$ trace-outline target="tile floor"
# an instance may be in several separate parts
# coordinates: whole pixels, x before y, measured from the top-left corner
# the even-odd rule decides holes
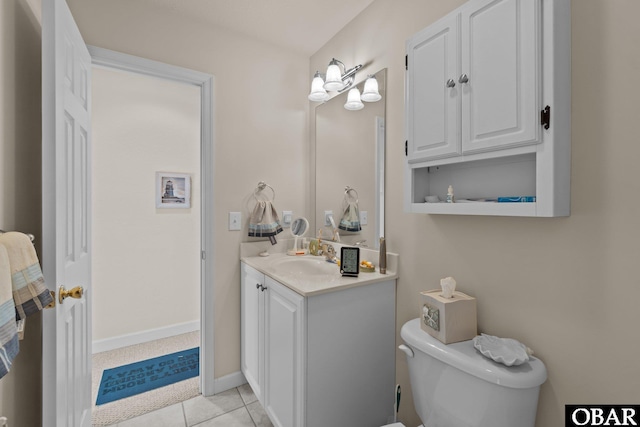
[[[113,427],[235,427],[272,427],[270,420],[248,384],[208,397],[199,396],[149,413],[114,425]]]

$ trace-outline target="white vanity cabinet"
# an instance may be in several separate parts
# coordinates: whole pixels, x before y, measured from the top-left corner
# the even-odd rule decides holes
[[[410,38],[406,45],[405,115],[406,124],[405,210],[410,212],[532,216],[564,216],[569,214],[570,142],[570,0],[471,0]],[[536,203],[477,203],[460,205],[425,203],[425,197],[437,195],[445,201],[448,185],[453,186],[457,199],[495,199],[499,197],[534,196]]]
[[[242,326],[242,371],[265,409],[273,424],[278,427],[325,427],[331,425],[366,426],[385,425],[393,414],[393,405],[395,377],[395,279],[308,296],[303,296],[243,262],[241,266]]]

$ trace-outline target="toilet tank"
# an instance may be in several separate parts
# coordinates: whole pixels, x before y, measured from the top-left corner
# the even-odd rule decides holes
[[[401,336],[406,344],[413,352],[413,356],[407,355],[409,371],[415,409],[424,425],[431,427],[534,427],[540,386],[547,378],[545,365],[538,359],[532,356],[529,361],[517,366],[508,367],[484,357],[474,348],[472,340],[446,345],[421,330],[419,317],[404,324],[401,330]]]

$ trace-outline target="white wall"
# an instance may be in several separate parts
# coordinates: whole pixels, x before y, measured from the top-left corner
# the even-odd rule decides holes
[[[94,67],[92,88],[93,179],[92,187],[93,207],[93,341],[113,339],[124,335],[200,321],[200,92],[198,87],[146,76]],[[191,209],[156,209],[156,172],[191,173]]]
[[[0,229],[30,232],[36,236],[36,248],[40,254],[41,232],[41,29],[39,21],[39,4],[26,0],[0,0]],[[12,370],[0,380],[0,415],[7,416],[12,426],[36,426],[40,424],[41,414],[41,361],[42,343],[41,313],[27,319],[24,341],[20,341],[20,352],[13,363]]]
[[[638,0],[580,0],[572,2],[572,135],[571,216],[567,218],[512,218],[405,214],[403,210],[404,122],[404,60],[406,39],[464,2],[460,0],[404,0],[400,2],[377,0],[312,57],[310,70],[322,69],[334,55],[347,64],[370,63],[360,74],[387,67],[387,133],[386,230],[389,251],[400,253],[397,318],[398,344],[400,326],[419,315],[418,292],[439,286],[439,278],[454,275],[462,291],[477,297],[479,330],[488,334],[515,338],[529,345],[548,367],[548,380],[541,388],[537,427],[560,427],[564,425],[564,405],[579,403],[639,403],[640,345],[637,339],[640,322],[640,280],[637,273],[640,256],[640,181],[637,176],[640,147],[638,143],[638,106],[640,87],[629,80],[629,73],[640,71],[640,28],[637,24],[640,8]],[[420,424],[413,408],[406,362],[403,353],[397,352],[397,378],[403,389],[400,416],[408,426]]]

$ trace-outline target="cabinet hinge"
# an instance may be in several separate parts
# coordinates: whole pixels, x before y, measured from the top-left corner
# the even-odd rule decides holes
[[[541,124],[545,129],[549,129],[550,125],[550,107],[548,104],[541,112]]]
[[[206,260],[206,253],[205,251],[201,251],[201,258],[202,260]]]
[[[408,70],[408,55],[409,54],[405,55],[405,69]]]
[[[405,143],[405,156],[408,156],[408,140],[406,140]]]

